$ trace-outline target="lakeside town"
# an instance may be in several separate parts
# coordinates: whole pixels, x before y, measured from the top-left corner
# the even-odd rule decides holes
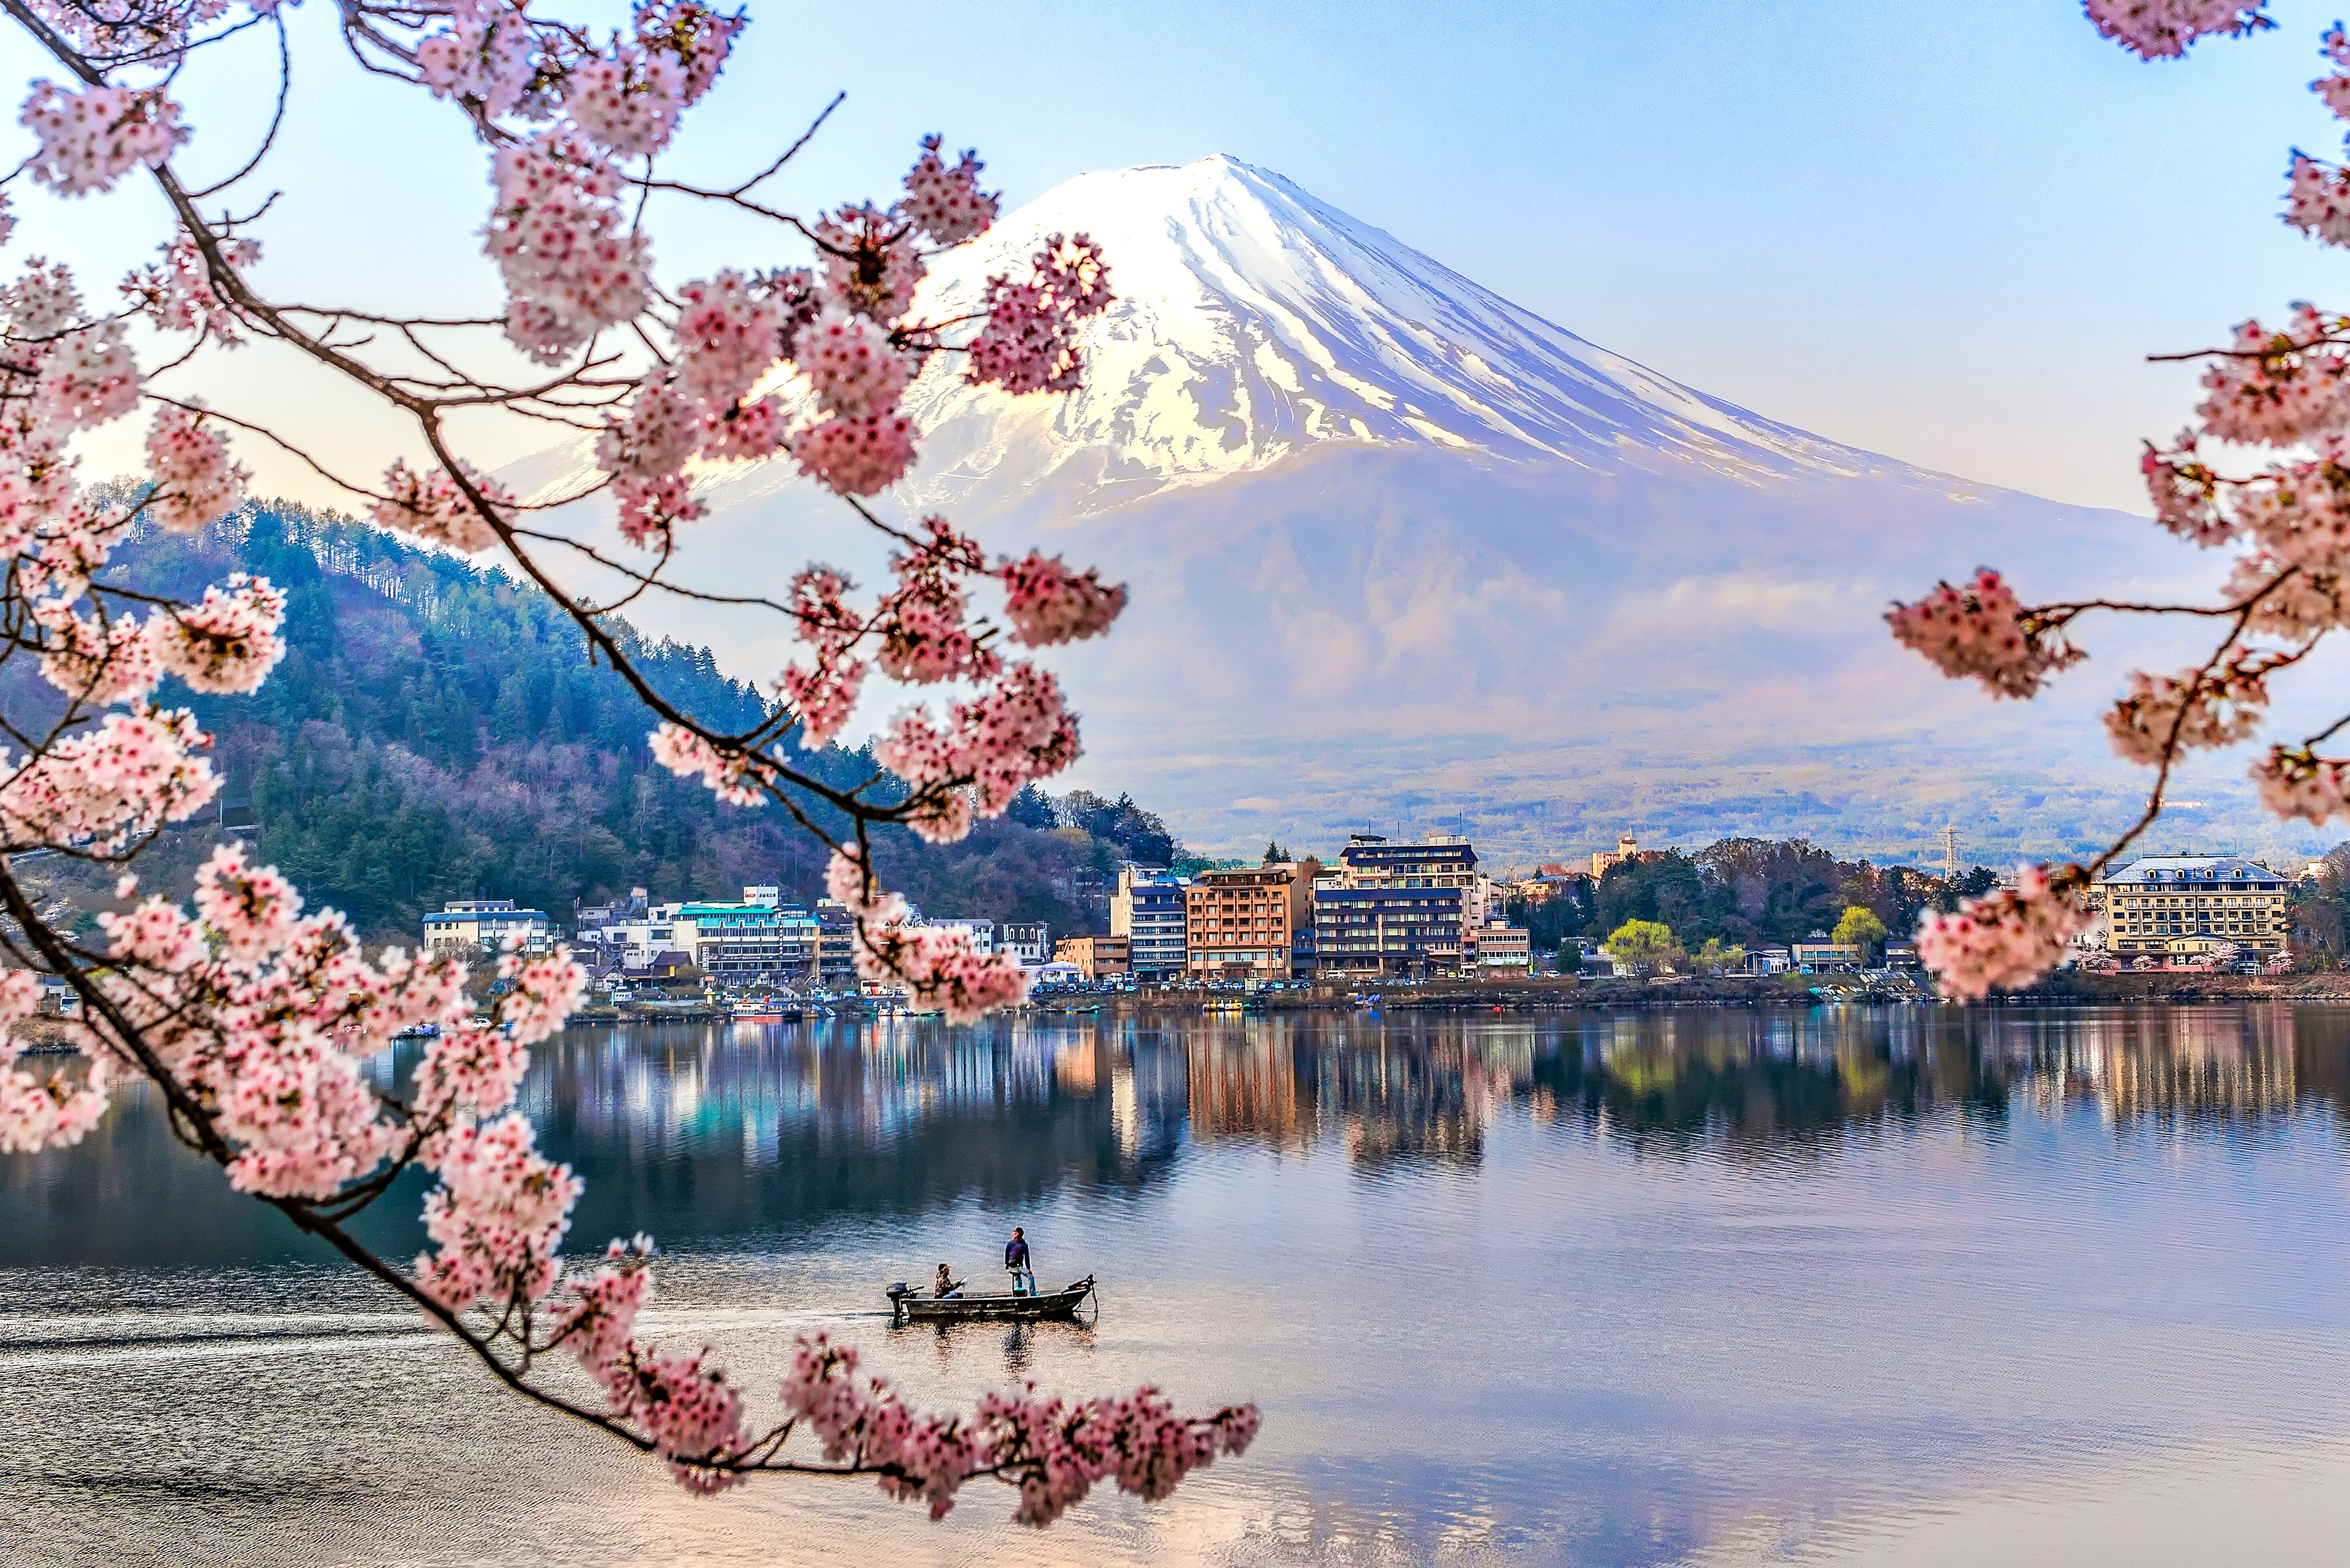
[[[1734,906],[1746,889],[1730,847],[1827,857],[1808,845],[1727,840],[1693,858],[1676,849],[1645,849],[1630,836],[1581,863],[1548,862],[1527,873],[1487,869],[1467,836],[1440,832],[1405,842],[1359,832],[1328,861],[1269,846],[1263,861],[1173,867],[1125,861],[1101,892],[1092,930],[1055,932],[1048,922],[915,910],[915,923],[965,932],[975,951],[1015,957],[1037,994],[1076,990],[1240,991],[1424,983],[1860,976],[1926,992],[1910,930],[1918,910],[1987,892],[1999,882],[1985,867],[1958,874],[1953,846],[1943,871],[1859,864],[1875,890],[1790,940],[1744,942],[1702,933],[1687,896],[1675,909],[1675,877]],[[641,887],[623,899],[575,907],[567,924],[506,898],[459,898],[422,921],[425,951],[490,956],[510,942],[531,953],[565,944],[589,971],[593,997],[605,1005],[684,999],[758,1006],[779,994],[791,1000],[892,999],[890,989],[856,977],[850,914],[830,898],[796,904],[775,884],[743,886],[738,900],[656,900]],[[2341,880],[2329,861],[2309,861],[2293,876],[2236,856],[2145,856],[2114,867],[2094,885],[2094,923],[2074,938],[2069,967],[2088,972],[2280,972],[2313,957],[2308,932],[2296,943],[2294,907]]]

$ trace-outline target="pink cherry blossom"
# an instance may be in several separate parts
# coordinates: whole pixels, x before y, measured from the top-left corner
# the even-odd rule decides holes
[[[2350,452],[2344,450],[2341,437],[2328,437],[2317,443],[2321,455],[2316,461],[2286,464],[2238,491],[2235,523],[2280,560],[2314,572],[2338,574],[2350,566]]]
[[[137,407],[141,378],[120,322],[108,321],[79,327],[64,334],[45,354],[36,400],[39,416],[69,430],[87,430],[118,418]]]
[[[558,127],[498,151],[493,163],[496,196],[484,248],[500,267],[509,291],[508,337],[539,363],[557,364],[597,332],[639,315],[647,302],[649,247],[643,234],[627,231],[619,202],[622,179],[607,156],[577,134]]]
[[[1005,614],[1022,642],[1035,648],[1091,638],[1107,629],[1126,606],[1127,591],[1123,586],[1103,586],[1096,569],[1075,573],[1059,558],[1034,551],[1024,559],[1001,561],[994,573],[1005,585]]]
[[[432,1299],[453,1313],[481,1303],[536,1302],[556,1280],[556,1255],[583,1184],[568,1167],[548,1161],[537,1153],[530,1122],[511,1113],[484,1123],[458,1125],[428,1143],[422,1161],[441,1176],[441,1185],[427,1195],[424,1214],[427,1235],[435,1249],[418,1257],[416,1282]]]
[[[2338,23],[2321,37],[2322,51],[2336,68],[2311,84],[2312,90],[2320,96],[2337,119],[2350,119],[2350,74],[2344,74],[2350,69],[2350,38]]]
[[[677,473],[698,449],[702,436],[702,415],[680,379],[665,374],[649,378],[639,390],[626,419],[610,421],[598,437],[596,452],[598,465],[608,472],[642,478],[659,478]]]
[[[876,494],[901,478],[915,459],[913,427],[909,420],[898,415],[877,415],[864,418],[834,418],[794,437],[789,445],[802,471],[842,495],[860,496]]]
[[[20,116],[20,124],[34,133],[39,144],[29,164],[35,180],[71,197],[109,190],[124,174],[140,167],[160,167],[190,136],[181,122],[181,107],[158,91],[95,85],[77,92],[44,79],[36,81]]]
[[[712,86],[731,51],[732,42],[746,23],[743,14],[723,15],[700,0],[640,0],[635,10],[635,36],[640,47],[676,58],[683,72],[682,101],[688,107],[700,100]]]
[[[77,1143],[105,1113],[113,1059],[103,1052],[88,1055],[86,1073],[78,1080],[57,1069],[39,1078],[17,1065],[23,1047],[15,1035],[16,1026],[38,1011],[41,992],[36,977],[26,970],[0,971],[0,1153],[24,1153]]]
[[[803,745],[819,748],[836,740],[851,717],[867,669],[861,661],[836,659],[809,669],[787,666],[779,681],[784,694],[801,727]]]
[[[2297,154],[2293,161],[2284,222],[2328,244],[2350,244],[2350,171]]]
[[[903,181],[908,194],[899,208],[916,228],[944,246],[958,244],[987,230],[998,213],[998,196],[979,191],[976,181],[983,166],[973,151],[964,151],[958,164],[948,166],[941,157],[941,138],[934,135],[923,139],[921,155]]]
[[[2350,360],[2336,337],[2344,329],[2344,321],[2303,306],[2288,328],[2271,331],[2253,319],[2238,327],[2233,353],[2214,358],[2201,379],[2208,395],[2198,410],[2210,435],[2225,441],[2289,447],[2312,435],[2343,429],[2350,421]]]
[[[2345,604],[2343,577],[2292,566],[2263,551],[2253,551],[2239,560],[2227,583],[2224,593],[2230,602],[2252,605],[2247,630],[2298,643],[2350,622],[2350,604]]]
[[[5,297],[8,336],[21,342],[51,338],[84,318],[82,302],[69,270],[62,265],[49,266],[36,257],[24,275],[7,289]]]
[[[46,634],[39,656],[41,673],[52,685],[92,705],[108,706],[149,696],[165,673],[153,652],[148,627],[130,616],[119,616],[102,626],[96,618],[78,616],[68,602],[51,601],[34,607],[31,617]]]
[[[890,346],[889,330],[867,317],[831,309],[797,336],[796,362],[814,388],[819,405],[828,412],[852,421],[891,412],[916,369],[910,357]]]
[[[1001,275],[988,280],[986,325],[968,348],[967,379],[974,384],[993,383],[1014,394],[1070,390],[1076,386],[1080,370],[1074,334],[1075,324],[1105,309],[1111,298],[1101,249],[1082,234],[1070,240],[1055,234],[1033,258],[1031,276],[1022,281]]]
[[[2320,827],[2335,817],[2350,818],[2350,762],[2319,757],[2307,747],[2292,748],[2277,745],[2251,766],[2251,774],[2265,806],[2282,819],[2302,819]]]
[[[670,545],[675,525],[699,519],[706,512],[703,504],[692,497],[690,483],[682,473],[673,472],[650,477],[624,472],[614,481],[613,489],[620,531],[629,543],[643,547],[659,548]]]
[[[1942,993],[1961,1000],[1979,1000],[1995,988],[2025,986],[2063,960],[2071,938],[2087,928],[2095,918],[2079,893],[2085,878],[2075,866],[2053,877],[2043,866],[2021,867],[2012,888],[1963,902],[1956,913],[1929,910],[1922,916],[1916,938],[1919,961],[1939,976]]]
[[[790,436],[789,419],[781,398],[772,394],[746,403],[729,404],[705,415],[702,429],[702,454],[714,462],[753,462],[771,457],[787,447]]]
[[[224,301],[214,287],[206,257],[192,237],[184,233],[163,250],[163,261],[130,274],[120,288],[133,306],[162,330],[194,333],[224,347],[237,347],[243,342],[243,324],[234,307]],[[261,251],[257,242],[244,238],[225,238],[216,247],[229,266],[240,272],[258,262]]]
[[[450,30],[420,40],[414,50],[419,79],[434,96],[474,99],[491,119],[502,118],[523,107],[536,73],[536,44],[520,6],[504,0],[450,0]]]
[[[904,316],[928,267],[910,241],[909,222],[868,205],[844,208],[818,221],[812,230],[818,247],[826,293],[831,302],[847,310],[886,324]]]
[[[109,853],[171,821],[185,820],[212,801],[219,782],[199,753],[210,741],[184,711],[108,711],[96,726],[52,744],[42,755],[16,759],[0,751],[0,830],[10,848],[83,846]]]
[[[494,1016],[516,1043],[527,1044],[549,1037],[561,1029],[586,992],[588,971],[563,951],[531,958],[511,950],[501,957],[497,974],[511,987],[496,1002]]]
[[[286,608],[285,596],[265,579],[252,579],[239,573],[229,578],[226,593],[217,587],[208,587],[202,601],[193,606],[159,612],[149,624],[157,662],[198,692],[234,693],[255,691],[286,653],[286,644],[278,634]]]
[[[2158,522],[2175,535],[2199,545],[2210,546],[2235,537],[2240,531],[2237,522],[2220,507],[2219,474],[2196,456],[2196,436],[2186,431],[2172,451],[2164,452],[2148,443],[2140,462]]]
[[[732,404],[747,393],[783,352],[785,302],[736,270],[726,268],[707,280],[691,281],[678,290],[681,308],[672,334],[678,348],[677,377],[682,390],[691,396],[714,404]]]
[[[2263,15],[2265,0],[2086,0],[2085,10],[2100,33],[2148,59],[2180,57],[2199,37],[2220,35],[2240,36],[2274,24]]]
[[[2050,675],[2078,662],[2085,655],[2066,645],[2059,631],[2033,622],[1998,573],[1985,568],[1962,588],[1942,582],[1934,592],[1909,605],[1898,604],[1886,617],[1897,640],[1922,654],[1947,676],[1976,679],[1994,697],[2029,699]]]
[[[229,461],[227,444],[217,429],[204,422],[201,411],[167,406],[159,412],[145,446],[157,485],[144,503],[146,514],[168,532],[194,533],[239,506],[252,476],[248,470]]]
[[[685,104],[686,74],[683,65],[672,55],[622,45],[609,56],[590,58],[571,67],[564,88],[564,106],[576,124],[594,141],[622,158],[639,158],[656,152],[668,144]]]
[[[2106,727],[2116,753],[2127,761],[2153,766],[2173,750],[2216,749],[2237,743],[2254,733],[2269,700],[2262,676],[2247,666],[2224,666],[2207,674],[2191,669],[2173,678],[2132,671],[2128,695],[2116,703],[2106,715]]]
[[[767,795],[760,781],[772,776],[770,768],[742,753],[723,753],[702,737],[672,722],[664,722],[653,732],[649,741],[655,761],[680,776],[699,776],[723,802],[750,808],[764,805]]]
[[[377,524],[470,554],[490,549],[499,542],[496,529],[448,471],[436,468],[421,476],[411,472],[403,461],[396,461],[384,478],[388,496],[371,508],[370,514]],[[495,481],[469,468],[465,476],[479,494],[502,516],[508,515],[514,498]]]

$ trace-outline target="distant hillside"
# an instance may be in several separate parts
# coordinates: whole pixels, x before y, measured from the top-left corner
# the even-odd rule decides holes
[[[191,597],[235,570],[267,577],[288,592],[288,657],[259,693],[234,698],[192,695],[173,682],[161,700],[191,705],[217,737],[225,800],[258,813],[260,857],[283,867],[311,900],[340,907],[370,936],[413,940],[419,917],[453,897],[507,897],[566,919],[576,898],[593,902],[642,885],[657,898],[736,896],[744,883],[778,883],[803,899],[821,891],[821,851],[779,811],[735,809],[652,763],[644,741],[652,721],[619,676],[588,659],[586,640],[561,608],[534,587],[297,504],[259,504],[193,538],[150,533],[123,551],[124,580]],[[1104,836],[1060,825],[1061,813],[1033,791],[1008,820],[983,825],[965,843],[939,850],[900,833],[883,836],[883,872],[933,913],[1048,919],[1063,931],[1085,925],[1085,912],[1061,895],[1080,869],[1115,867],[1121,837],[1162,826],[1147,813],[1091,812]],[[708,649],[629,635],[634,660],[658,691],[700,718],[727,728],[746,727],[764,711],[756,691],[721,673]],[[221,832],[208,822],[170,835],[142,868],[149,887],[180,887]],[[0,669],[0,698],[17,714],[54,704],[54,695],[23,662]],[[871,775],[870,755],[835,749],[800,755],[803,767],[844,784]],[[103,896],[99,878],[53,864],[49,880],[87,905]]]

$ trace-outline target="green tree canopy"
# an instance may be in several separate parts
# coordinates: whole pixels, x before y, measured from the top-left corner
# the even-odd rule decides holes
[[[1611,957],[1638,971],[1645,972],[1682,955],[1670,928],[1659,922],[1634,919],[1622,923],[1602,945]]]
[[[1855,905],[1846,907],[1835,929],[1834,938],[1837,943],[1861,949],[1864,958],[1873,956],[1886,936],[1887,929],[1882,919],[1871,909],[1864,906]]]

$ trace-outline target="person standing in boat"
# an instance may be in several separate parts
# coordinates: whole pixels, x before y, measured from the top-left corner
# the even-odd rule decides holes
[[[1022,1228],[1014,1226],[1005,1249],[1004,1265],[1011,1277],[1012,1292],[1014,1295],[1036,1293],[1035,1279],[1031,1263],[1030,1250]]]

